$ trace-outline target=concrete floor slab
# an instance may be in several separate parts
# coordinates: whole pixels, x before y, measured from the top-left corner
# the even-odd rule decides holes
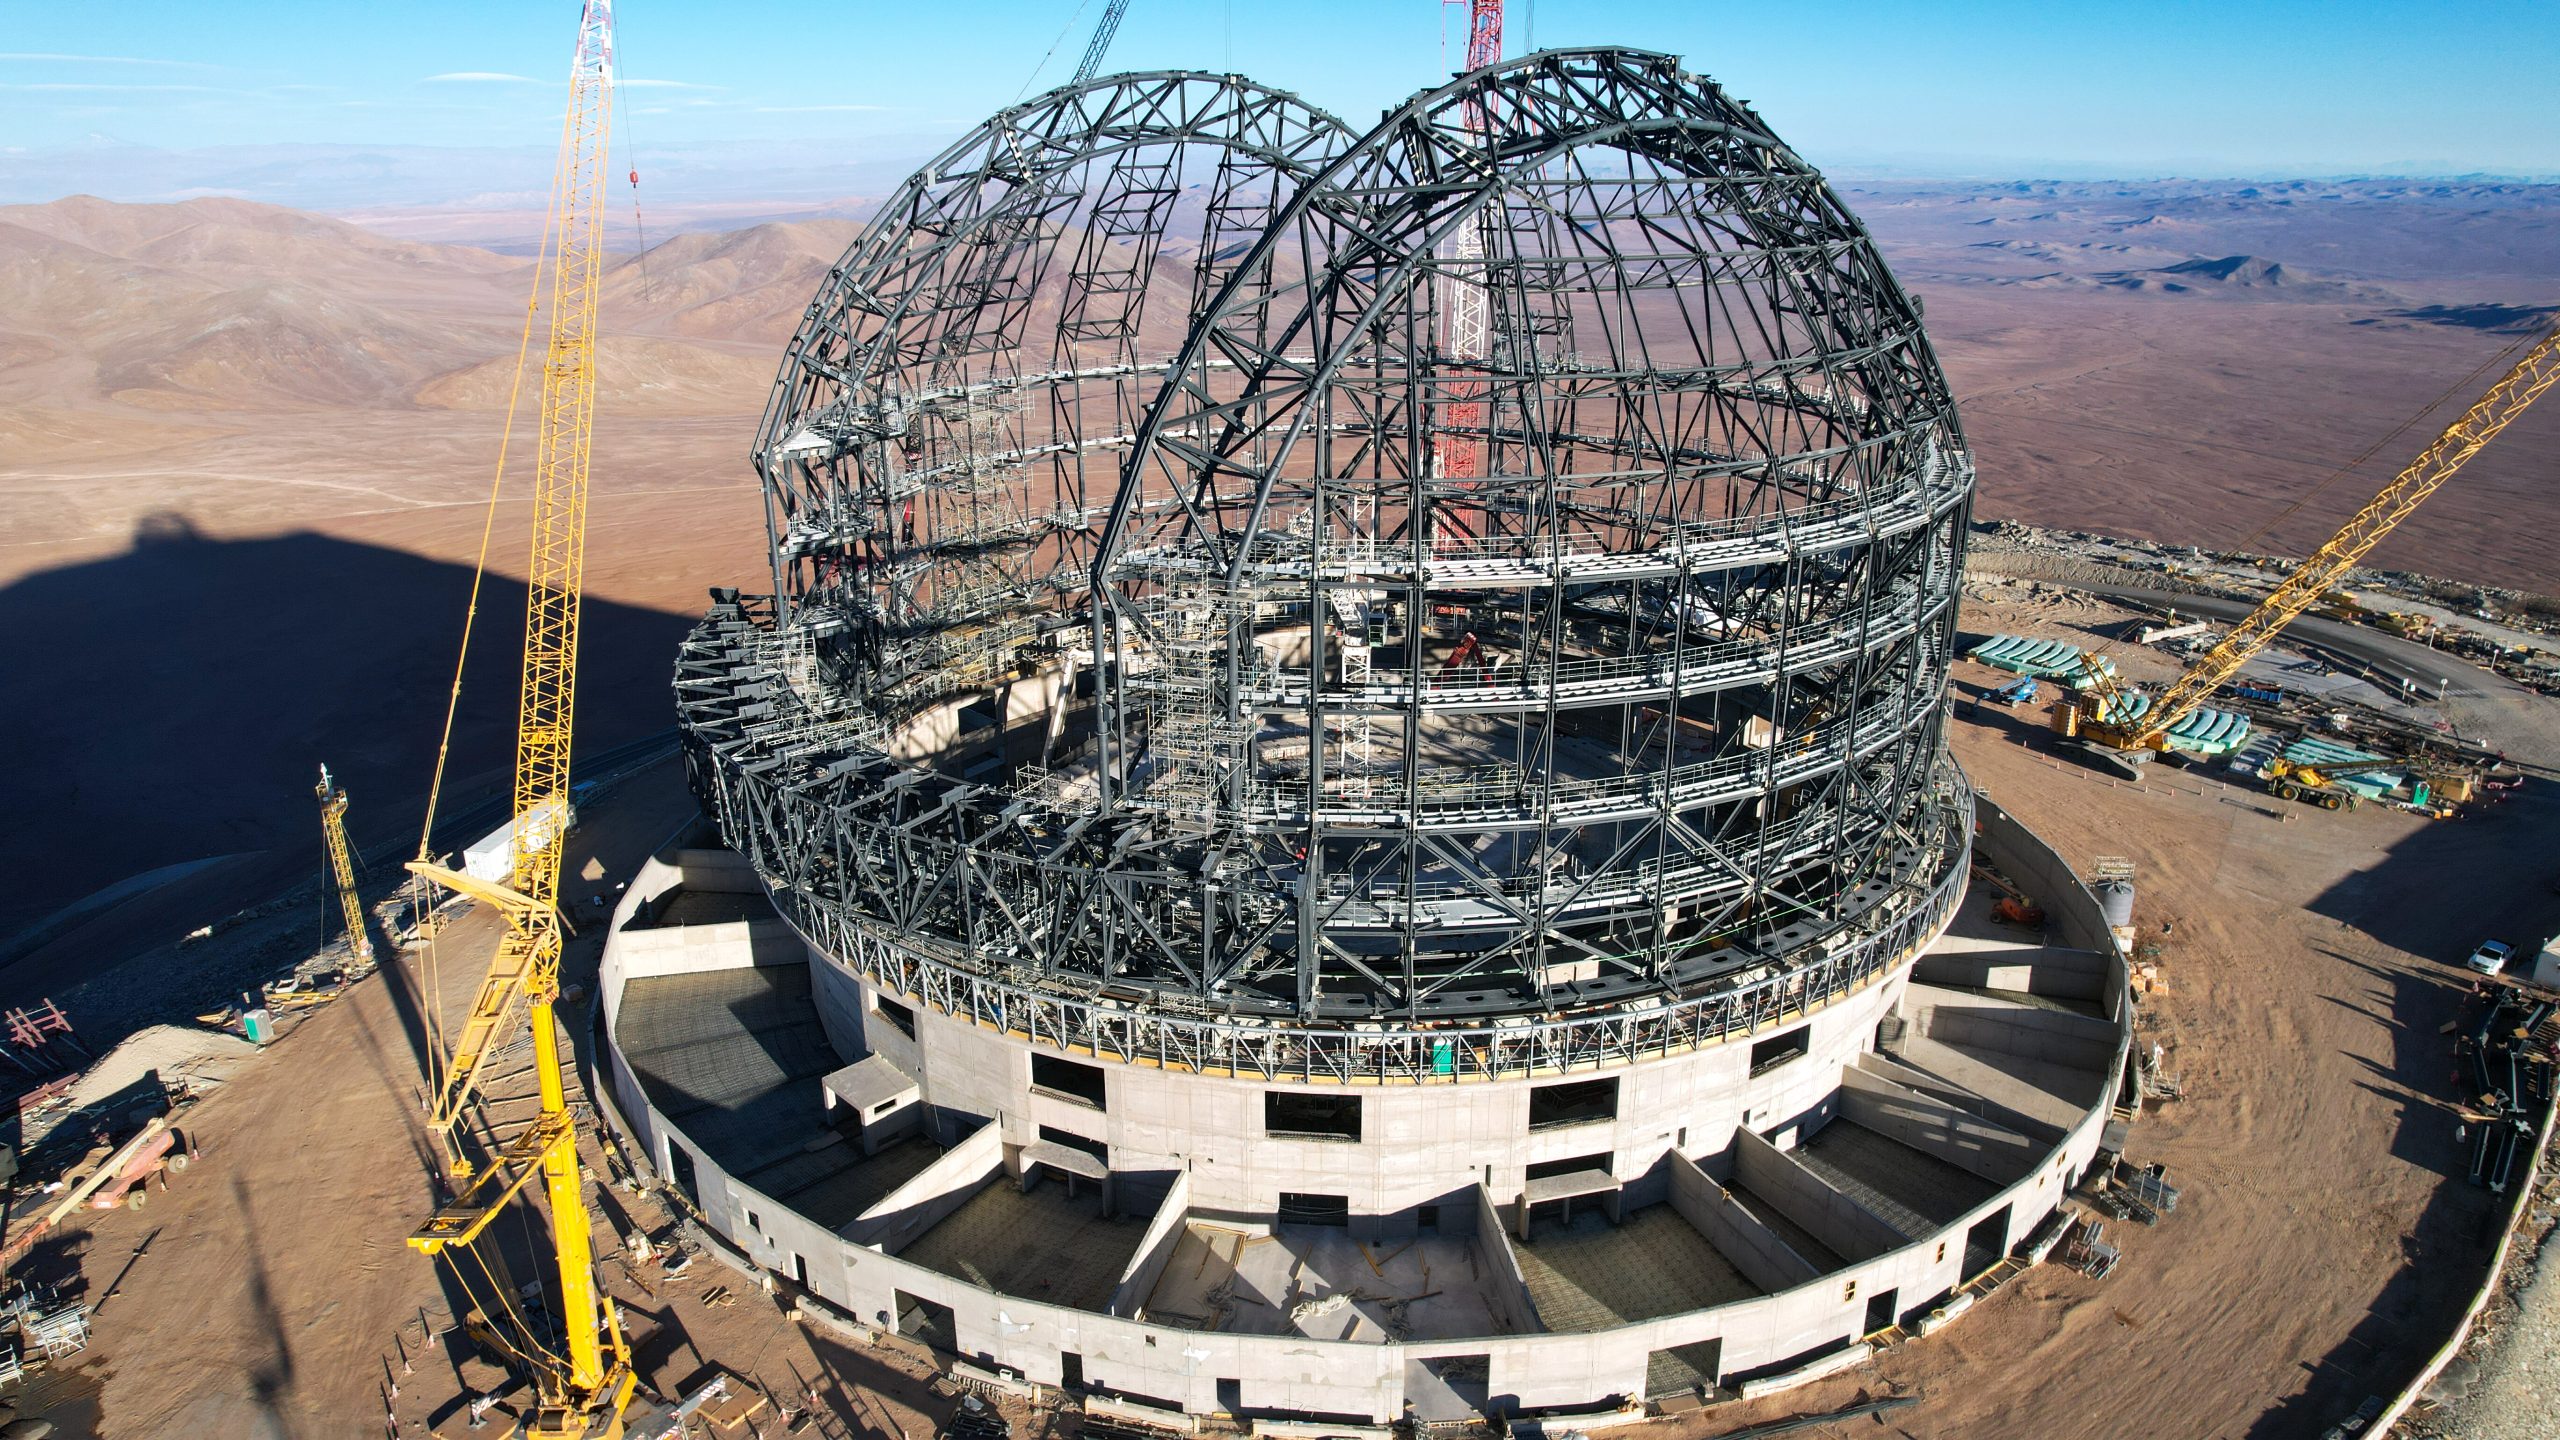
[[[1534,1241],[1514,1248],[1541,1322],[1551,1331],[1583,1332],[1748,1299],[1763,1294],[1672,1207],[1665,1204],[1634,1211],[1619,1225],[1612,1225],[1596,1206],[1578,1212],[1569,1222],[1538,1224]]]
[[[1148,1317],[1207,1330],[1375,1342],[1460,1338],[1501,1334],[1486,1287],[1497,1283],[1496,1270],[1470,1237],[1422,1236],[1409,1241],[1358,1242],[1343,1228],[1289,1225],[1264,1236],[1194,1221],[1186,1227],[1144,1307]]]
[[[900,1252],[902,1258],[1006,1294],[1096,1311],[1104,1309],[1146,1230],[1146,1217],[1103,1217],[1098,1186],[1079,1185],[1071,1197],[1064,1182],[1044,1178],[1026,1193],[1001,1175]]]
[[[1945,1161],[1845,1119],[1834,1119],[1797,1149],[1797,1158],[1840,1190],[1908,1236],[1917,1238],[1949,1223],[1998,1192],[1997,1185]]]
[[[820,1224],[839,1229],[932,1162],[942,1151],[925,1140],[913,1137],[867,1158],[826,1123],[818,1079],[840,1064],[818,1021],[805,965],[745,968],[634,980],[624,990],[616,1031],[621,1050],[652,1101],[720,1169]]]

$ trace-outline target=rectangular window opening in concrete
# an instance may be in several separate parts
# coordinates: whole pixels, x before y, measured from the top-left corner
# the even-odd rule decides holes
[[[956,1327],[952,1310],[948,1306],[901,1291],[893,1291],[898,1334],[917,1340],[937,1350],[948,1352],[956,1352]]]
[[[1109,1161],[1109,1148],[1106,1142],[1048,1126],[1040,1126],[1037,1132],[1039,1139],[1085,1154],[1108,1165]]]
[[[1358,1142],[1362,1136],[1362,1099],[1361,1095],[1290,1091],[1268,1091],[1264,1098],[1266,1133],[1274,1136]]]
[[[1898,1288],[1888,1288],[1874,1293],[1868,1298],[1862,1334],[1871,1334],[1888,1329],[1897,1323],[1896,1307]]]
[[[1232,1416],[1239,1414],[1242,1410],[1240,1379],[1221,1377],[1216,1380],[1216,1408],[1219,1413]]]
[[[1082,1391],[1085,1387],[1082,1355],[1075,1352],[1061,1352],[1061,1388],[1071,1391]]]
[[[1031,1083],[1035,1089],[1098,1109],[1106,1108],[1104,1071],[1099,1067],[1049,1055],[1033,1054],[1031,1061]]]
[[[1347,1227],[1349,1219],[1348,1196],[1283,1191],[1279,1196],[1276,1218],[1278,1223],[1289,1224]]]
[[[670,1140],[667,1144],[667,1171],[680,1193],[697,1211],[701,1204],[694,1156],[687,1148]]]
[[[888,1021],[912,1041],[916,1036],[915,1014],[908,1006],[884,996],[874,995],[875,1012]]]
[[[1751,1055],[1751,1073],[1755,1076],[1806,1054],[1809,1046],[1809,1027],[1801,1026],[1797,1029],[1754,1043]]]
[[[2003,1206],[1968,1229],[1963,1269],[1968,1278],[1996,1266],[2006,1254],[2009,1242],[2010,1208]]]
[[[1717,1338],[1650,1352],[1648,1358],[1645,1399],[1656,1400],[1685,1395],[1704,1396],[1715,1389],[1719,1382],[1721,1339]]]
[[[1536,1131],[1613,1120],[1617,1118],[1619,1081],[1615,1076],[1598,1079],[1566,1082],[1535,1087],[1530,1093],[1529,1130]]]

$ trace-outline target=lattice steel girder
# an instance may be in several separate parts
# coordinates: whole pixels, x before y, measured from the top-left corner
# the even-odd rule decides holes
[[[1418,96],[1361,137],[1284,96],[1222,77],[1133,75],[1069,88],[995,117],[907,183],[821,288],[784,367],[759,441],[778,596],[772,611],[720,610],[689,643],[677,686],[704,798],[795,914],[953,965],[1127,998],[1300,1019],[1477,1014],[1675,994],[1771,963],[1758,937],[1861,926],[1937,812],[1942,694],[1972,471],[1918,316],[1838,198],[1746,109],[1660,55],[1587,50],[1525,57]],[[1058,679],[1036,765],[1007,745],[919,762],[910,724],[964,730],[955,712],[1037,672]],[[1444,296],[1483,298],[1483,354],[1442,354]],[[1482,463],[1435,473],[1449,436]]]

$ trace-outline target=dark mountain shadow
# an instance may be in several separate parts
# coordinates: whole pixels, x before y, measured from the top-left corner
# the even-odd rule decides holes
[[[319,873],[323,863],[313,785],[324,760],[351,793],[350,827],[358,848],[385,860],[412,850],[450,687],[472,575],[467,566],[303,531],[253,540],[209,540],[182,515],[162,513],[141,520],[127,553],[31,575],[0,591],[0,632],[10,636],[6,711],[0,719],[0,875],[0,937],[18,936],[83,898],[147,870],[229,857],[15,945],[0,939],[0,1006],[33,999]],[[592,754],[669,729],[671,659],[691,617],[590,598],[583,604],[577,750]],[[484,804],[497,793],[511,760],[525,585],[494,573],[484,583],[443,804],[447,816]]]

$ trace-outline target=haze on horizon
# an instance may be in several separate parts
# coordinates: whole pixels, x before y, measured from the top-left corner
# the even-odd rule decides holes
[[[1508,51],[1608,42],[1675,52],[1758,106],[1780,133],[1833,174],[1946,178],[2279,177],[2346,174],[2560,176],[2560,116],[2522,101],[2540,90],[2542,59],[2560,51],[2560,10],[2515,3],[2129,3],[1828,6],[1818,26],[1788,6],[1710,7],[1664,0],[1513,0],[1506,15]],[[336,212],[388,207],[513,208],[545,187],[560,98],[562,7],[484,1],[368,12],[298,0],[211,7],[136,0],[107,24],[79,6],[19,14],[0,58],[0,203],[36,203],[74,192],[142,202],[220,193]],[[810,201],[877,192],[980,116],[1067,78],[1102,0],[999,0],[961,8],[826,6],[758,0],[709,8],[641,4],[621,7],[622,150],[658,202]],[[1426,0],[1384,6],[1329,0],[1282,8],[1136,1],[1109,57],[1111,69],[1238,69],[1360,122],[1454,69],[1459,13]]]

